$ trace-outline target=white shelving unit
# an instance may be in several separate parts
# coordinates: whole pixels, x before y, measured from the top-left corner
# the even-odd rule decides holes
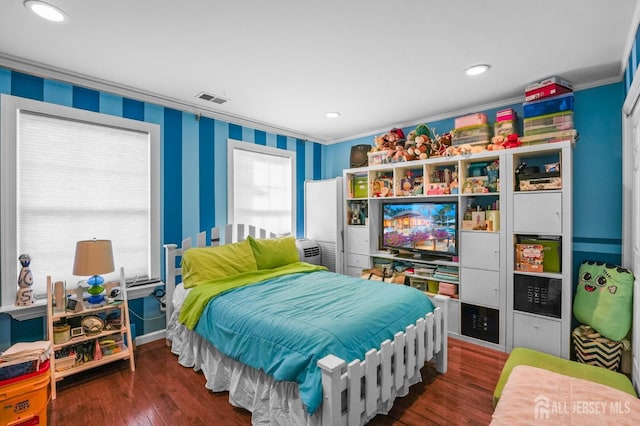
[[[574,140],[452,157],[441,157],[409,162],[374,165],[370,167],[347,169],[343,172],[345,203],[345,274],[360,277],[362,269],[370,268],[376,258],[431,265],[445,264],[459,268],[459,298],[450,302],[449,333],[459,338],[507,352],[517,346],[526,346],[568,358],[570,339],[572,261],[571,154]],[[395,256],[380,248],[382,202],[414,201],[458,201],[458,262],[448,262]],[[556,235],[562,238],[562,271],[557,273],[527,273],[537,278],[550,277],[561,281],[562,307],[558,318],[514,309],[514,290],[515,276],[522,275],[515,270],[514,246],[520,236],[535,237],[541,235]],[[562,190],[518,191],[515,172],[521,161],[545,160],[551,158],[561,163]],[[493,219],[491,228],[480,230],[462,226],[467,204],[498,206],[499,210],[490,210]],[[499,164],[497,185],[491,188],[492,192],[470,192],[467,182],[473,180],[473,169],[486,167]],[[423,178],[423,192],[416,194],[403,191],[402,180],[409,173]],[[452,172],[458,176],[458,193],[438,193],[443,175],[449,179]],[[366,208],[366,218],[349,221],[355,205]]]
[[[56,399],[56,385],[58,381],[75,374],[102,366],[116,361],[128,359],[130,371],[135,371],[135,364],[130,326],[126,286],[123,278],[121,283],[116,282],[104,284],[108,295],[112,287],[119,286],[121,290],[120,296],[112,302],[99,307],[91,308],[85,308],[78,312],[67,311],[61,312],[54,311],[54,300],[51,277],[47,277],[47,339],[54,342],[54,325],[63,322],[79,322],[87,316],[96,316],[101,317],[118,310],[121,323],[119,327],[104,329],[98,333],[89,335],[79,334],[75,337],[72,332],[70,339],[64,343],[53,343],[53,355],[50,360],[51,382],[51,393],[52,399]],[[112,339],[119,343],[115,343],[110,354],[103,354],[101,358],[86,360],[80,363],[74,362],[71,356],[56,358],[54,354],[85,344],[98,345],[102,339]],[[66,290],[65,299],[67,295],[76,294],[76,290]]]
[[[512,326],[507,329],[507,350],[511,351],[514,347],[523,346],[566,358],[570,357],[572,304],[573,299],[572,244],[573,239],[572,224],[572,145],[564,143],[522,148],[508,158],[508,168],[515,181],[515,171],[521,162],[532,165],[553,162],[557,162],[561,164],[562,189],[534,191],[509,191],[509,201],[507,237],[515,249],[508,250],[507,263],[507,317]],[[559,242],[559,261],[560,267],[558,271],[531,272],[523,272],[516,270],[515,245],[524,238],[527,239],[539,237],[553,239]],[[519,306],[515,306],[515,299],[520,300]],[[528,293],[525,298],[523,292]]]

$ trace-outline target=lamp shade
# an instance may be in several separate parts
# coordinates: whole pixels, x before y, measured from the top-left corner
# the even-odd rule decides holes
[[[80,276],[93,276],[112,272],[115,270],[112,249],[112,244],[110,240],[85,240],[77,242],[75,256],[73,271],[73,275]]]

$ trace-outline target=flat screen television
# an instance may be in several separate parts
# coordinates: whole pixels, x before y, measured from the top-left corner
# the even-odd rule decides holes
[[[457,246],[458,234],[458,201],[432,201],[423,201],[387,202],[382,203],[382,227],[381,232],[383,248],[409,252],[413,257],[425,259],[434,258],[441,258],[450,259],[458,254]]]

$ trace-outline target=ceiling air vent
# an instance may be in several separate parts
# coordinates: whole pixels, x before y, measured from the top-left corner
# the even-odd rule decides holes
[[[205,101],[212,102],[218,104],[223,104],[227,102],[229,100],[222,97],[204,92],[200,92],[196,97],[197,98]]]

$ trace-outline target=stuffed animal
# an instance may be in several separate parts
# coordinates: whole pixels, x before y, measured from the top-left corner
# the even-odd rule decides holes
[[[493,137],[492,138],[492,143],[487,146],[487,150],[490,151],[502,150],[505,149],[504,143],[506,142],[506,137],[502,135],[497,135]]]
[[[425,135],[420,135],[415,137],[415,144],[414,153],[418,159],[425,159],[429,158],[430,151],[429,150],[431,140]]]
[[[416,149],[416,144],[415,140],[409,141],[411,140],[406,140],[405,143],[406,158],[408,161],[412,161],[418,159],[418,154],[419,154]]]
[[[415,128],[414,130],[410,131],[407,136],[407,142],[415,142],[416,134]]]
[[[455,145],[450,145],[452,146],[448,146],[446,152],[445,150],[445,155],[448,157],[453,157],[454,155],[458,155],[462,154],[460,147]]]
[[[521,142],[520,142],[517,134],[510,134],[504,144],[505,149],[506,148],[512,148],[521,146]]]
[[[389,133],[391,134],[395,134],[396,138],[398,139],[395,140],[400,140],[404,141],[405,140],[405,136],[403,130],[398,128],[392,128]]]
[[[414,131],[416,136],[425,136],[429,139],[433,139],[434,138],[432,133],[427,124],[420,124],[422,125],[418,125]]]
[[[395,147],[395,152],[393,156],[393,162],[399,162],[408,161],[408,155],[406,149],[405,151],[404,141],[397,141]]]
[[[383,136],[374,136],[374,146],[372,147],[371,152],[375,152],[382,151],[385,140]]]
[[[430,157],[445,156],[447,148],[451,145],[451,137],[450,133],[447,133],[443,135],[436,135],[434,139],[431,142],[430,153]]]
[[[632,307],[634,275],[627,269],[619,266],[607,264],[603,262],[584,261],[579,268],[578,281],[573,307],[573,312],[577,320],[583,324],[588,325],[607,338],[616,341],[623,340],[630,330],[633,313]]]

